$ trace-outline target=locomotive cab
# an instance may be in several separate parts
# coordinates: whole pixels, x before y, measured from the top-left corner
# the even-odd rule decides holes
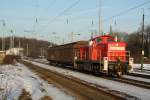
[[[113,38],[113,37],[108,35],[104,35],[102,36],[101,36],[94,38],[90,41],[90,54],[89,59],[93,62],[98,62],[100,66],[100,72],[102,72],[112,74],[118,74],[118,75],[126,73],[129,69],[128,64],[129,66],[130,55],[128,51],[126,51],[126,43],[124,42],[119,42],[118,43],[117,38]]]

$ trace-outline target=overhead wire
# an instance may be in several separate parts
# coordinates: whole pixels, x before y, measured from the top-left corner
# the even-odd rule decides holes
[[[81,1],[79,0],[76,1],[70,5],[70,6],[65,9],[60,13],[52,19],[44,26],[42,27],[45,27],[41,29],[43,30],[48,27],[49,24],[54,22],[58,20],[57,19],[63,15],[65,14],[63,13],[65,13],[75,6]],[[104,22],[111,19],[121,16],[129,12],[142,6],[146,4],[150,3],[150,1],[147,1],[143,3],[130,8],[120,12],[114,15],[103,20]],[[86,29],[84,28],[83,27],[81,31]],[[97,23],[93,24],[95,25],[99,24]],[[88,26],[88,29],[90,26],[92,25]],[[67,18],[67,20],[68,20],[68,19]],[[133,25],[132,24],[132,26],[133,26]],[[86,26],[86,28],[87,28],[87,27]]]
[[[70,6],[65,9],[60,13],[52,19],[49,21],[48,22],[44,27],[44,28],[48,27],[49,24],[56,21],[57,19],[58,18],[71,9],[75,6],[81,1],[79,0],[77,0],[70,5]],[[42,28],[42,30],[43,30],[43,29]]]
[[[150,0],[148,1],[147,1],[143,3],[130,8],[120,12],[119,13],[112,16],[103,20],[103,22],[104,22],[117,17],[120,16],[121,16],[127,13],[128,12],[129,12],[142,6],[146,4],[150,3]],[[96,25],[98,24],[98,22],[95,24],[93,25]],[[89,27],[92,25],[88,26]],[[87,28],[87,27],[86,26],[86,28]],[[83,30],[84,30],[84,29],[83,28]]]
[[[77,1],[70,5],[70,6],[60,13],[54,18],[48,23],[50,23],[54,21],[59,17],[61,16],[69,10],[75,6],[81,1],[79,0],[77,0]]]
[[[138,8],[146,4],[150,3],[150,1],[146,1],[148,2],[145,2],[141,4],[135,6],[123,11],[118,13],[118,14],[112,16],[104,20],[104,21],[112,19],[116,17],[121,16],[127,13],[128,12]]]

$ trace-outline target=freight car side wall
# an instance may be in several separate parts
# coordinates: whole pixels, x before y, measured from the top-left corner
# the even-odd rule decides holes
[[[73,64],[74,54],[73,49],[74,45],[73,44],[69,44],[67,45],[55,47],[50,47],[48,50],[48,57],[47,57],[49,61],[54,62],[56,62],[66,64]]]

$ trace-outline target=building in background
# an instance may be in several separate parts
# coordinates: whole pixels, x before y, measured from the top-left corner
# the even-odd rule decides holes
[[[25,49],[21,48],[13,48],[6,50],[6,55],[11,55],[18,56],[22,57],[23,55],[23,50]]]

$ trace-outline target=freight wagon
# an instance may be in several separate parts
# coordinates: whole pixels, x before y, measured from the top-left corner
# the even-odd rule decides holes
[[[50,47],[48,49],[47,56],[48,54],[47,58],[50,62],[51,63],[62,64],[69,65],[73,66],[74,64],[74,58],[75,52],[75,48],[84,47],[82,46],[87,46],[88,44],[88,42],[86,41],[79,41],[77,42],[71,43],[58,46]]]

